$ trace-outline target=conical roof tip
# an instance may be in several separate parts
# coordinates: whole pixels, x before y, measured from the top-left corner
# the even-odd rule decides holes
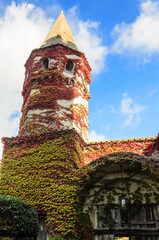
[[[48,34],[43,43],[41,47],[43,47],[58,43],[58,42],[62,42],[71,47],[77,49],[77,47],[73,37],[70,29],[67,22],[65,17],[62,11],[54,24],[51,30]]]

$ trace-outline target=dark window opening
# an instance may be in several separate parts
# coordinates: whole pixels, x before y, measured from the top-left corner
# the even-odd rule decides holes
[[[73,79],[71,79],[71,82],[74,87],[75,84],[75,80]]]
[[[73,61],[69,60],[68,59],[66,66],[66,70],[71,71],[73,70]]]
[[[43,63],[42,65],[44,70],[48,68],[49,66],[49,59],[45,59],[44,58]]]
[[[116,205],[116,206],[103,205],[99,205],[98,208],[98,227],[101,228],[110,228],[112,223],[115,227],[127,227],[131,224],[131,227],[139,229],[144,228],[157,228],[159,219],[158,214],[158,206],[153,204],[148,205],[144,205],[144,204],[139,206],[137,205],[133,205],[129,204],[127,208],[127,210],[121,210],[121,207]]]

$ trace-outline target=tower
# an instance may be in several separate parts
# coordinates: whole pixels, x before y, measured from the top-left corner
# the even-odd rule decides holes
[[[62,11],[60,15],[40,48],[33,50],[25,65],[25,79],[22,93],[23,97],[22,114],[19,131],[19,136],[46,133],[49,131],[57,131],[71,129],[75,129],[85,141],[88,139],[88,101],[90,97],[89,92],[89,85],[91,81],[90,74],[91,69],[86,59],[84,54],[79,51],[74,40],[63,13]]]
[[[0,186],[0,194],[10,196],[14,196],[34,204],[37,211],[42,222],[46,220],[48,233],[51,237],[55,233],[63,237],[68,236],[64,239],[71,239],[71,236],[76,236],[75,218],[76,214],[78,199],[78,195],[82,177],[86,172],[80,169],[83,165],[83,151],[85,143],[88,137],[88,108],[90,75],[91,69],[86,59],[84,54],[79,51],[77,47],[63,13],[61,13],[50,32],[39,49],[33,50],[25,65],[25,77],[22,94],[23,96],[22,115],[20,123],[18,136],[10,138],[3,138],[4,147],[1,171]],[[42,226],[39,234],[43,234],[44,227]]]

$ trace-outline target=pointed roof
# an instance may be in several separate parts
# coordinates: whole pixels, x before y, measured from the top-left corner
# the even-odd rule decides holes
[[[70,29],[67,22],[65,17],[62,11],[52,28],[51,30],[45,39],[41,47],[49,46],[53,44],[62,43],[63,43],[69,46],[70,47],[77,49],[77,47],[73,37]]]

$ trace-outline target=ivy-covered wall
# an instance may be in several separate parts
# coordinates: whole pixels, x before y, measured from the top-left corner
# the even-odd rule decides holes
[[[78,201],[77,193],[79,192],[81,185],[81,180],[83,176],[87,175],[87,170],[81,168],[82,164],[82,157],[83,143],[78,134],[73,131],[60,131],[62,132],[57,132],[45,134],[38,136],[7,138],[3,138],[4,146],[4,153],[2,161],[0,188],[0,194],[8,196],[15,196],[34,204],[39,214],[46,214],[47,227],[50,235],[53,230],[58,234],[66,238],[70,236],[76,236],[75,219],[77,209]]]
[[[145,199],[143,201],[158,202],[159,194],[158,180],[159,178],[156,160],[152,158],[137,154],[124,152],[110,154],[93,161],[88,165],[84,167],[85,163],[85,156],[87,145],[75,131],[70,130],[66,131],[52,132],[45,134],[28,136],[24,136],[12,138],[3,138],[4,146],[4,151],[1,170],[0,190],[0,194],[11,196],[15,196],[34,204],[39,214],[46,215],[47,227],[49,235],[53,235],[55,240],[58,236],[65,239],[70,239],[89,240],[93,239],[93,228],[90,219],[91,213],[93,206],[101,202],[104,196],[109,204],[115,203],[121,192],[131,196],[134,203],[138,200]],[[123,176],[121,180],[121,171],[120,166],[123,166]],[[83,212],[83,206],[86,206],[89,211]],[[154,191],[150,191],[154,181],[155,186]],[[102,174],[108,177],[103,179]],[[92,194],[90,189],[95,189]],[[136,174],[142,177],[136,178]],[[127,163],[127,168],[124,167]]]
[[[147,138],[130,139],[122,140],[107,141],[101,142],[88,143],[85,147],[84,158],[84,160],[85,166],[94,160],[107,155],[110,154],[120,152],[130,152],[135,153],[142,154],[146,156],[153,157],[155,161],[154,164],[158,166],[159,166],[159,134],[157,137]],[[151,161],[151,158],[149,158],[149,161]]]

